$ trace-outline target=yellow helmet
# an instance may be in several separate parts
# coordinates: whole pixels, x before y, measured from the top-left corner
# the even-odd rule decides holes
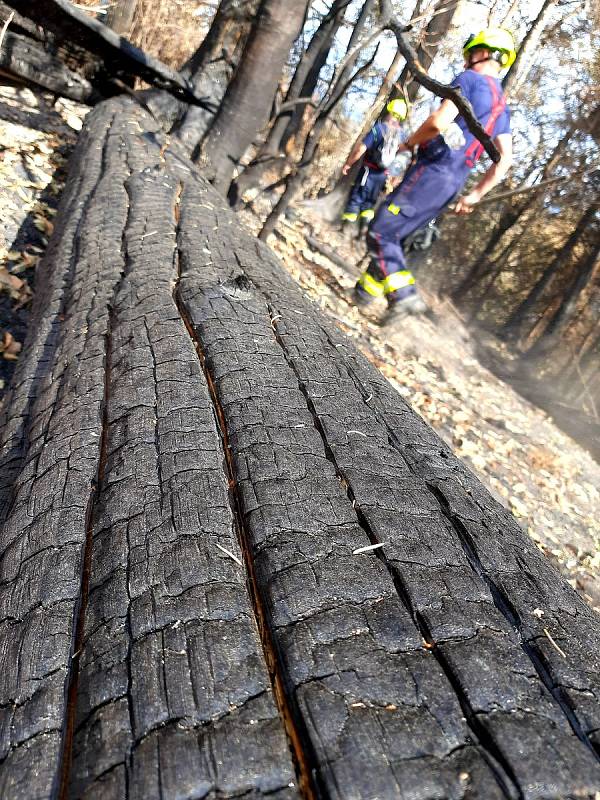
[[[390,114],[394,116],[399,120],[402,121],[406,119],[408,111],[408,106],[406,102],[403,98],[396,98],[387,103],[386,107],[386,111]]]
[[[463,47],[463,53],[466,59],[468,59],[470,51],[476,48],[486,48],[492,51],[499,53],[498,61],[503,68],[508,68],[513,64],[516,58],[516,52],[514,40],[512,34],[508,30],[501,28],[490,28],[482,31],[475,35],[473,34],[468,38]]]

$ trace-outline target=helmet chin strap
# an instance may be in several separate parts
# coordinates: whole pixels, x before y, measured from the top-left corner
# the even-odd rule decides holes
[[[473,53],[473,56],[468,60],[469,67],[480,63],[484,63],[488,61],[494,61],[502,66],[502,55],[503,55],[501,51],[491,51],[490,56],[484,58],[477,61],[473,61],[473,57],[477,53]]]

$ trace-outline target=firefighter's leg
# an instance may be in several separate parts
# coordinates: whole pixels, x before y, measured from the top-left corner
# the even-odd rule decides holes
[[[354,299],[357,305],[361,306],[365,306],[372,302],[373,299],[384,297],[384,283],[385,275],[375,262],[371,261],[368,267],[361,275],[354,288]]]
[[[348,202],[342,217],[342,230],[345,238],[349,240],[355,237],[358,229],[358,222],[361,208],[364,204],[364,187],[369,176],[369,172],[366,168],[362,168],[352,188]]]
[[[385,184],[386,177],[385,173],[382,169],[381,171],[371,171],[363,188],[363,200],[359,217],[359,231],[358,238],[362,238],[366,234],[367,230],[375,215],[375,207],[379,196]]]
[[[372,225],[367,235],[367,244],[370,260],[368,268],[361,276],[355,287],[355,297],[358,302],[363,304],[370,302],[373,298],[384,297],[390,276],[405,268],[404,256],[401,247],[396,240],[392,230],[381,226],[379,232],[374,232]]]
[[[414,278],[406,262],[405,255],[400,243],[412,232],[435,217],[455,193],[463,178],[446,167],[435,164],[423,164],[417,163],[407,173],[400,186],[384,199],[369,230],[368,240],[373,242],[373,248],[380,253],[385,266],[386,275],[384,293],[390,307],[397,303],[416,312],[424,309],[424,304],[418,295]]]

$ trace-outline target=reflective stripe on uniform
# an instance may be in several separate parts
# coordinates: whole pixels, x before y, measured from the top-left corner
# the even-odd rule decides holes
[[[400,206],[393,204],[389,204],[387,208],[392,214],[397,215],[400,213]]]
[[[345,212],[342,216],[342,220],[345,221],[356,222],[358,219],[358,213],[356,212]]]
[[[360,217],[368,220],[372,220],[374,218],[375,212],[373,208],[368,208],[370,209],[365,209],[360,212]]]
[[[384,283],[373,278],[368,272],[364,272],[357,283],[369,294],[374,297],[382,297],[384,294]]]
[[[388,275],[381,283],[383,290],[383,294],[387,295],[399,289],[415,284],[415,279],[411,272],[407,270],[402,270]]]

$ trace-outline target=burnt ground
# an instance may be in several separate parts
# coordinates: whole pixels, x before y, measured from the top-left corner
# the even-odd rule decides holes
[[[590,454],[557,427],[548,414],[526,400],[482,363],[490,352],[481,335],[468,330],[451,304],[428,297],[435,315],[410,319],[390,332],[377,324],[383,307],[377,306],[364,315],[351,305],[349,291],[356,278],[355,260],[347,252],[349,268],[343,269],[307,244],[306,233],[311,233],[343,255],[345,250],[335,231],[320,227],[317,220],[307,218],[281,222],[278,234],[269,243],[304,290],[378,368],[478,476],[499,501],[509,508],[540,549],[550,558],[590,605],[600,612],[600,467]],[[30,298],[35,288],[35,268],[52,231],[52,220],[64,181],[65,167],[86,109],[5,86],[0,91],[0,203],[2,210],[0,217],[0,393],[10,376],[26,331]],[[256,231],[259,222],[250,212],[242,212],[246,224]]]
[[[68,159],[76,140],[86,110],[69,101],[55,101],[52,97],[9,86],[1,86],[0,91],[0,395],[9,380],[27,329],[28,308],[35,282],[35,270],[53,229],[53,219],[64,183]]]

